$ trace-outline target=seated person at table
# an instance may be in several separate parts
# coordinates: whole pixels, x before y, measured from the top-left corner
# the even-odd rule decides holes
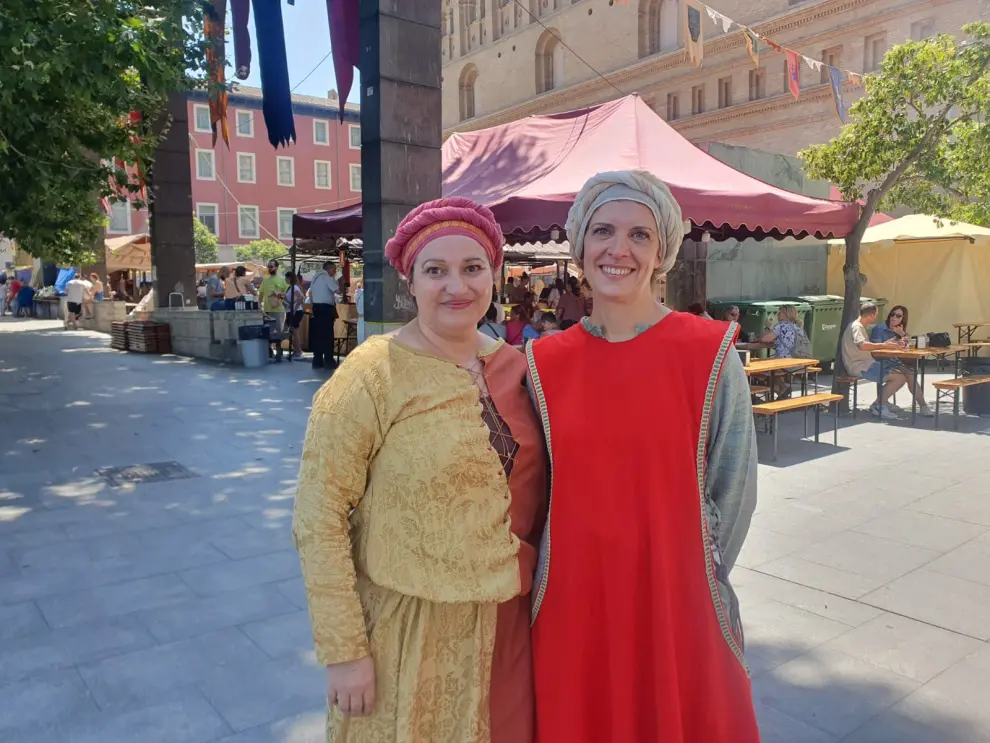
[[[543,312],[540,320],[542,331],[541,337],[546,337],[561,332],[556,316],[553,312]]]
[[[782,305],[778,310],[777,316],[778,322],[772,329],[766,331],[760,339],[761,343],[774,343],[774,356],[781,358],[811,358],[811,350],[809,341],[803,327],[799,321],[797,310],[793,305]]]
[[[841,345],[843,362],[847,372],[852,376],[859,377],[883,385],[880,396],[869,410],[887,420],[897,418],[888,401],[898,389],[907,385],[917,401],[921,415],[929,417],[934,414],[928,407],[912,372],[896,360],[875,361],[872,351],[891,350],[903,347],[904,341],[896,334],[883,342],[872,342],[866,328],[876,322],[878,309],[874,303],[866,302],[861,305],[859,319],[850,324],[843,335]]]
[[[870,332],[870,341],[874,343],[885,343],[891,339],[900,340],[909,338],[908,327],[908,311],[905,306],[897,305],[890,309],[885,322],[874,326]],[[885,376],[895,371],[900,373],[910,380],[914,373],[912,368],[903,362],[893,359],[883,360],[883,367]],[[901,409],[892,402],[888,402],[887,407],[894,412],[901,412]],[[928,408],[923,402],[918,403],[923,410]]]
[[[721,320],[728,322],[740,323],[741,312],[739,306],[732,305],[724,308],[721,314]],[[754,342],[753,335],[740,329],[737,343],[749,343]]]
[[[797,310],[793,305],[782,305],[778,310],[777,316],[778,322],[772,329],[766,331],[759,339],[761,343],[773,343],[775,358],[811,358],[811,346],[803,327],[799,322]],[[775,391],[779,397],[787,397],[790,393],[790,379],[785,375],[774,375],[774,382]],[[795,367],[784,370],[788,372],[800,371],[802,367]]]

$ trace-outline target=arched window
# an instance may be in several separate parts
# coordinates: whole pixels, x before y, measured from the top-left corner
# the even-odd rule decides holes
[[[554,29],[547,29],[540,37],[536,45],[535,62],[536,90],[538,94],[547,92],[559,86],[563,79],[563,46],[560,41],[558,32]]]
[[[640,0],[638,17],[639,25],[639,57],[644,57],[678,48],[679,6],[679,0]]]
[[[460,118],[462,121],[467,119],[474,118],[476,114],[475,105],[475,87],[479,74],[477,66],[472,63],[468,63],[462,70],[459,79],[459,108]]]

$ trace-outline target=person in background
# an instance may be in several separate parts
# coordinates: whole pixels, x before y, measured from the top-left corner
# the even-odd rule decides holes
[[[13,316],[18,316],[18,297],[22,283],[17,279],[16,274],[11,277],[7,284],[8,294],[8,306],[10,309]]]
[[[512,294],[515,289],[516,281],[514,277],[510,276],[506,280],[503,292],[503,300],[506,304],[511,303]]]
[[[89,279],[91,283],[91,287],[87,294],[83,304],[83,319],[95,319],[95,304],[104,300],[104,287],[97,273],[94,272],[90,274]]]
[[[7,289],[8,289],[7,284],[8,278],[6,272],[0,272],[0,317],[6,314],[8,308]]]
[[[293,359],[299,360],[302,356],[300,333],[300,328],[305,312],[305,300],[304,293],[299,286],[297,276],[291,271],[287,271],[285,277],[286,289],[284,303],[285,312],[286,328],[289,333]]]
[[[565,286],[562,278],[556,278],[550,287],[547,296],[547,304],[550,309],[556,310],[561,296],[565,293]]]
[[[363,343],[366,338],[366,334],[364,314],[364,293],[363,280],[360,279],[355,282],[354,300],[357,316],[357,344]]]
[[[201,279],[197,283],[197,303],[198,309],[203,310],[208,309],[207,304],[207,282]]]
[[[270,260],[267,265],[268,275],[263,278],[258,291],[260,299],[262,312],[275,320],[275,332],[281,332],[285,326],[286,312],[284,302],[288,285],[285,278],[278,274],[278,263],[274,260]]]
[[[551,312],[546,312],[542,314],[541,321],[542,332],[541,337],[546,337],[561,332],[555,315]]]
[[[872,355],[873,351],[903,348],[907,340],[894,332],[886,341],[872,341],[866,327],[877,323],[878,306],[870,301],[861,305],[859,318],[851,323],[843,334],[841,344],[843,366],[850,375],[868,380],[882,386],[880,395],[870,408],[871,412],[886,420],[896,420],[897,416],[889,402],[894,393],[906,385],[915,397],[921,416],[930,417],[934,415],[924,399],[923,392],[914,377],[914,373],[895,360],[875,360]],[[897,309],[892,307],[891,314]]]
[[[337,364],[334,358],[334,324],[336,320],[336,296],[339,290],[338,282],[332,273],[334,268],[332,261],[327,261],[315,275],[310,285],[309,294],[311,300],[312,314],[310,325],[310,346],[313,353],[312,369],[317,370],[325,368],[336,369]]]
[[[504,324],[506,319],[505,309],[503,303],[500,301],[497,287],[493,287],[492,303],[495,313],[495,319],[497,323]]]
[[[527,273],[523,273],[518,282],[514,284],[510,293],[509,304],[521,304],[530,291],[530,277]]]
[[[225,310],[232,311],[236,309],[236,304],[240,301],[248,301],[245,297],[252,297],[256,299],[257,295],[257,291],[247,277],[247,269],[243,266],[238,266],[234,269],[233,276],[225,282]]]
[[[766,331],[760,338],[760,343],[774,343],[774,354],[775,358],[793,358],[802,357],[810,351],[810,345],[803,327],[800,322],[797,308],[792,305],[783,305],[778,308],[777,316],[778,322],[772,329]],[[788,398],[792,393],[790,378],[787,374],[772,374],[773,384],[778,399]],[[790,372],[799,371],[802,367],[794,367],[782,371]],[[802,352],[797,352],[800,345]]]
[[[885,343],[890,340],[896,339],[906,343],[909,339],[908,323],[909,317],[908,309],[902,305],[896,305],[890,309],[885,322],[875,325],[870,332],[870,341],[874,343]],[[913,382],[914,370],[898,360],[890,359],[882,361],[885,377],[895,372],[904,376],[908,383]],[[905,412],[893,403],[893,394],[886,404],[887,408],[895,413]],[[930,410],[927,405],[919,400],[919,406]]]
[[[733,322],[740,323],[741,311],[739,307],[734,304],[723,309],[721,316],[721,320],[728,322]],[[752,342],[752,334],[745,332],[740,328],[738,343],[747,343]]]
[[[420,205],[406,216],[385,248],[385,258],[406,281],[416,305],[416,318],[392,334],[373,336],[354,350],[314,398],[302,452],[291,532],[300,555],[318,663],[326,667],[327,739],[341,743],[534,743],[535,721],[529,623],[531,586],[546,509],[547,466],[538,421],[525,385],[526,361],[516,350],[477,331],[478,320],[490,309],[491,288],[502,257],[502,234],[490,210],[466,199],[448,198]]]
[[[226,309],[226,304],[225,300],[226,292],[226,284],[230,279],[231,269],[227,266],[222,266],[218,273],[209,275],[206,285],[206,309],[213,311],[221,311]]]
[[[82,318],[83,308],[83,304],[92,285],[90,282],[84,279],[78,274],[66,284],[67,315],[64,326],[67,330],[71,324],[73,329],[78,329],[78,321]]]
[[[29,283],[22,283],[17,296],[17,315],[23,317],[32,317],[34,314],[34,300],[35,290]]]
[[[524,331],[530,325],[529,320],[522,305],[518,304],[512,308],[510,318],[506,324],[505,329],[506,334],[505,337],[507,343],[512,346],[522,346],[524,342]]]
[[[693,303],[687,308],[687,312],[693,315],[709,320],[713,319],[706,310],[703,304],[699,303]]]
[[[566,225],[572,258],[592,286],[595,300],[592,315],[579,325],[526,345],[531,389],[540,412],[551,461],[551,502],[537,575],[532,625],[538,735],[540,743],[758,743],[760,738],[743,651],[742,619],[729,574],[748,532],[757,497],[756,438],[748,383],[738,355],[731,350],[737,327],[670,310],[655,300],[654,285],[672,268],[683,239],[683,213],[665,184],[645,170],[594,175],[577,194]]]
[[[585,301],[580,295],[580,288],[577,278],[572,277],[567,286],[567,291],[559,297],[557,309],[557,318],[562,329],[566,329],[582,320],[585,315]]]
[[[479,331],[491,338],[496,339],[506,340],[506,327],[504,323],[500,323],[497,318],[496,303],[492,303],[487,311],[485,316],[477,327]]]

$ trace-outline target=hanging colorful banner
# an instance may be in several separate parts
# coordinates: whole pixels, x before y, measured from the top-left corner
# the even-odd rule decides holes
[[[800,91],[800,81],[799,56],[795,51],[786,49],[788,86],[790,91],[796,100],[799,99]]]
[[[784,53],[784,48],[778,44],[767,38],[759,35],[760,40],[769,48],[778,53]]]
[[[850,83],[857,87],[862,85],[862,75],[849,71],[847,74]]]
[[[759,69],[759,55],[760,49],[759,38],[753,31],[748,28],[744,27],[743,30],[747,48],[747,52],[755,67]]]
[[[828,67],[829,82],[830,82],[833,99],[837,116],[843,124],[846,123],[847,117],[846,113],[847,109],[844,100],[842,89],[842,71],[833,67]]]
[[[707,6],[693,0],[688,0],[685,4],[685,45],[688,58],[698,68],[702,67],[704,52],[704,45],[702,21],[702,8]]]

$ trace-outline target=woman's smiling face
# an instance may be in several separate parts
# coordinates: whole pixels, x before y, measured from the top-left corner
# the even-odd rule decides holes
[[[652,211],[646,206],[635,201],[618,200],[604,203],[591,216],[584,240],[583,271],[596,299],[600,298],[620,301],[632,299],[644,291],[652,296],[651,282],[654,272],[660,265],[660,241],[657,224]]]

